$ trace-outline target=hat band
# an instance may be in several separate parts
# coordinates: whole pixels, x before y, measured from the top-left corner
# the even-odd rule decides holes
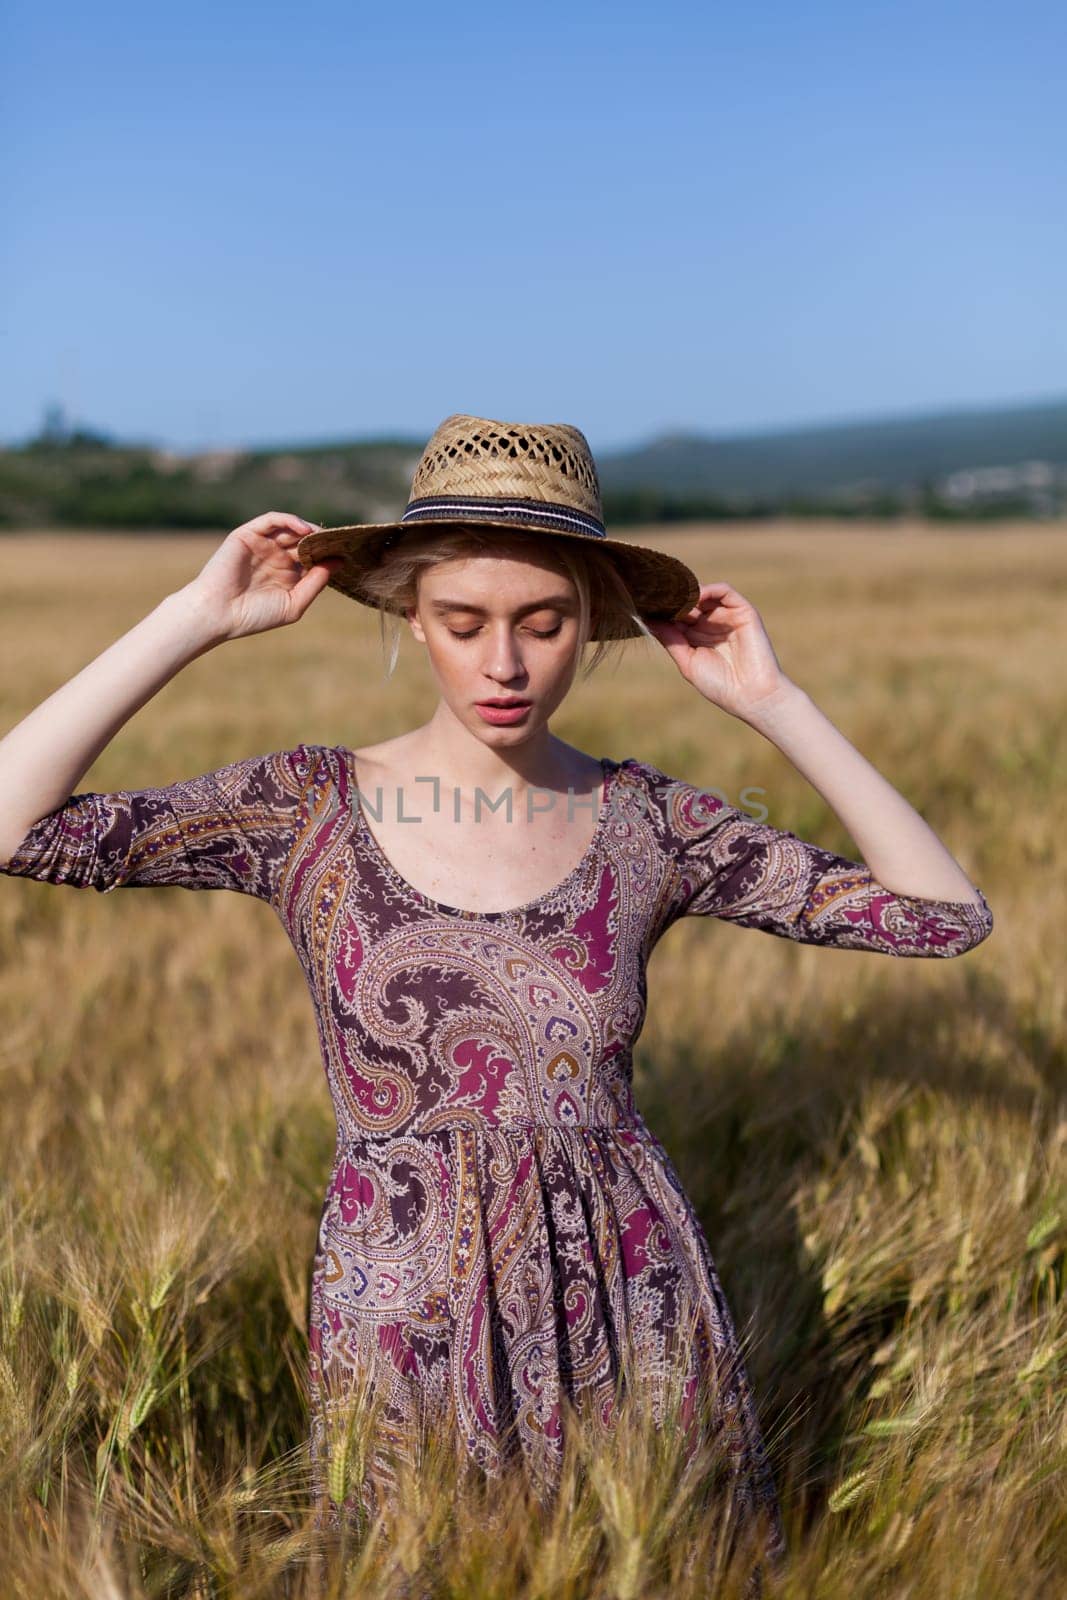
[[[401,518],[402,523],[428,522],[469,517],[473,520],[488,515],[494,520],[513,522],[518,526],[529,524],[550,525],[567,532],[575,532],[597,538],[607,538],[605,525],[597,518],[571,507],[564,508],[557,504],[534,499],[503,499],[491,496],[455,498],[447,496],[429,496],[410,501]]]

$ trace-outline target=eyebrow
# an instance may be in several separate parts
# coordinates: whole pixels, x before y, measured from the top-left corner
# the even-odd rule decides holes
[[[572,597],[565,594],[556,594],[539,599],[517,608],[516,615],[521,615],[547,607],[554,607],[558,609],[571,609],[573,605]],[[437,612],[462,611],[484,616],[488,614],[487,609],[473,603],[443,598],[431,601],[431,607]]]

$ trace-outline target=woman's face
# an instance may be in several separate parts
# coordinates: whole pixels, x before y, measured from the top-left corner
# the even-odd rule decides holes
[[[570,688],[577,665],[579,597],[571,578],[527,553],[511,553],[506,548],[450,560],[420,571],[417,605],[407,613],[415,638],[424,643],[443,698],[459,721],[484,742],[500,748],[524,743],[533,732],[543,728]],[[486,701],[522,700],[526,710],[495,715]]]

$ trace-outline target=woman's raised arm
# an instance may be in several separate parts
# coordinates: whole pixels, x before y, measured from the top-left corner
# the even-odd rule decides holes
[[[746,722],[776,745],[831,806],[860,848],[863,859],[880,885],[894,893],[981,907],[984,899],[926,821],[782,670],[756,608],[726,582],[702,585],[696,606],[682,623],[651,623],[650,628],[673,659],[681,674],[709,701]]]
[[[231,531],[191,583],[165,597],[149,614],[35,708],[0,741],[0,863],[7,864],[32,825],[65,803],[88,768],[130,717],[186,665],[220,643],[297,621],[330,579],[333,563],[322,562],[305,571],[293,553],[300,538],[316,526],[292,514],[268,512]]]

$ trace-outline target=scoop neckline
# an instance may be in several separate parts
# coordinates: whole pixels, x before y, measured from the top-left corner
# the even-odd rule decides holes
[[[482,911],[448,905],[420,891],[403,876],[388,857],[370,827],[361,804],[351,806],[356,835],[388,878],[419,904],[434,912],[467,921],[487,920],[494,921],[533,911],[555,899],[580,877],[597,852],[608,821],[612,784],[620,763],[609,757],[599,757],[602,774],[600,804],[595,828],[587,849],[571,871],[551,889],[519,905],[497,910]],[[339,745],[353,792],[358,793],[358,779],[353,750]]]

